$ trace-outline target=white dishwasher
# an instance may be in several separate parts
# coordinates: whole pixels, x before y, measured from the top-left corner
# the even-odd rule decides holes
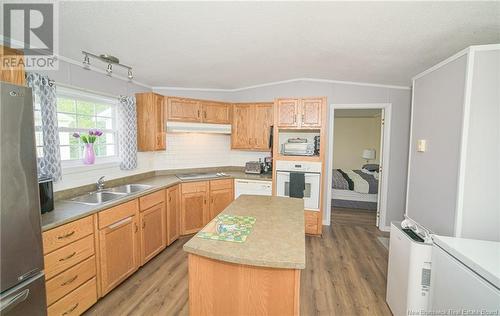
[[[236,200],[239,196],[243,194],[252,195],[263,195],[272,196],[272,181],[258,180],[253,180],[235,179],[235,188],[234,192]]]

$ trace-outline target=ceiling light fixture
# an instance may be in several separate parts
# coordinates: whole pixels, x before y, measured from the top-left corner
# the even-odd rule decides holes
[[[127,76],[129,80],[133,80],[133,74],[132,67],[120,63],[118,58],[112,55],[107,54],[103,54],[97,55],[86,51],[82,51],[83,56],[84,54],[83,67],[86,69],[90,69],[90,57],[97,59],[107,64],[106,72],[108,76],[111,76],[113,72],[113,66],[118,66],[127,69]]]

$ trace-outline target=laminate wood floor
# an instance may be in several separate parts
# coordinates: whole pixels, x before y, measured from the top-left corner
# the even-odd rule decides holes
[[[306,268],[301,275],[301,315],[392,315],[385,302],[386,277],[388,252],[375,237],[383,235],[375,226],[374,212],[359,213],[360,210],[334,209],[332,215],[332,226],[323,226],[323,237],[306,237]],[[184,237],[175,242],[87,311],[85,315],[188,315],[187,255],[182,250],[183,245],[191,237]]]

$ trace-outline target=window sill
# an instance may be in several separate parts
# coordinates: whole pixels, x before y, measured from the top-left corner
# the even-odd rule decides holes
[[[103,161],[90,165],[86,165],[81,162],[72,162],[62,163],[62,174],[64,175],[73,174],[91,171],[111,168],[115,167],[119,167],[120,163],[118,160],[106,160],[108,161]]]

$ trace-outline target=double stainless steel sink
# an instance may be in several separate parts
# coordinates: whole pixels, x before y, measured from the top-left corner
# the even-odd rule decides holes
[[[98,205],[118,199],[134,193],[140,192],[151,188],[151,186],[142,184],[129,184],[125,185],[88,193],[71,199],[68,201],[89,205]]]

